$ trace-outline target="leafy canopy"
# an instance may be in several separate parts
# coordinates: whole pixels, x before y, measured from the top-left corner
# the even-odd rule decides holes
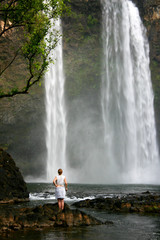
[[[26,77],[25,84],[23,88],[15,87],[6,92],[0,89],[0,98],[9,97],[19,94],[23,94],[28,93],[29,88],[40,80],[47,68],[51,60],[49,57],[50,51],[55,48],[56,45],[60,36],[60,34],[54,27],[56,19],[60,17],[64,12],[70,12],[66,4],[68,0],[4,0],[0,0],[0,19],[1,21],[0,38],[4,37],[6,33],[10,34],[14,34],[13,29],[20,29],[22,33],[23,37],[20,45],[14,54],[13,58],[7,63],[5,67],[1,68],[0,73],[0,79],[5,72],[5,71],[9,69],[19,54],[26,59],[29,73],[29,76]]]

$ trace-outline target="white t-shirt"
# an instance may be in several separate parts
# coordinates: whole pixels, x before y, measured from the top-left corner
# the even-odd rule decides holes
[[[64,187],[64,182],[65,176],[63,175],[58,175],[57,178],[57,185],[63,185]]]

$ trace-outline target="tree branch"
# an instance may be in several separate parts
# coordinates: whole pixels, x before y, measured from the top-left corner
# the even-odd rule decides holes
[[[29,88],[30,88],[38,82],[40,81],[41,77],[42,77],[44,72],[46,68],[44,64],[42,64],[41,70],[40,70],[38,75],[36,79],[31,83],[31,81],[34,77],[33,72],[32,74],[31,64],[30,62],[30,71],[31,75],[28,80],[27,79],[26,86],[22,89],[24,90],[19,90],[15,89],[11,90],[11,92],[6,93],[2,93],[0,94],[0,98],[5,98],[12,97],[16,95],[24,94],[28,94],[28,92]],[[46,59],[44,59],[43,61],[44,63]]]
[[[28,94],[28,92],[24,91],[16,91],[18,92],[9,93],[3,94],[5,95],[0,95],[0,98],[3,98],[8,97],[6,98],[11,97],[12,97],[16,95],[23,94]]]
[[[14,2],[14,0],[11,0],[9,4],[8,3],[8,7],[7,7],[5,12],[3,13],[5,13],[4,16],[4,23],[3,29],[2,33],[6,28],[8,16],[8,11]]]
[[[12,25],[7,28],[3,29],[1,33],[0,32],[0,37],[6,32],[11,29],[13,28],[20,27],[24,27],[26,25],[22,24],[18,24],[16,25]]]
[[[15,55],[9,64],[0,72],[0,76],[7,70],[14,61],[18,55],[18,53],[20,49],[20,48],[16,51]]]
[[[40,80],[44,72],[45,68],[44,65],[41,69],[41,70],[36,80],[33,81],[30,85],[30,87],[36,83]]]

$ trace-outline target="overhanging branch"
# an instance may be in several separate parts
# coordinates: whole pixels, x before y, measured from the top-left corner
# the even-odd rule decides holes
[[[0,36],[1,37],[4,33],[13,28],[22,27],[26,26],[23,24],[18,24],[16,25],[10,25],[9,27],[5,28],[1,31]]]
[[[28,90],[34,85],[38,82],[40,81],[41,77],[42,77],[45,70],[46,69],[45,65],[42,65],[42,66],[41,70],[40,70],[38,75],[36,79],[32,82],[30,81],[35,77],[32,72],[31,70],[31,75],[26,82],[26,86],[22,89],[24,90],[11,90],[11,92],[5,93],[0,93],[0,98],[5,98],[12,97],[16,95],[24,94],[28,94]]]
[[[16,51],[15,55],[9,64],[0,72],[0,76],[9,68],[16,58],[20,49],[20,48]]]

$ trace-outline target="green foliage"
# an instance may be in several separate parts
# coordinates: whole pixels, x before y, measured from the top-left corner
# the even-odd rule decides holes
[[[151,62],[150,69],[151,67],[152,81],[153,87],[155,98],[155,104],[158,104],[159,106],[160,98],[160,74],[159,67],[159,63],[153,60]]]
[[[15,88],[5,94],[1,89],[0,93],[0,97],[9,97],[15,95],[19,93],[27,93],[29,88],[35,83],[39,81],[43,75],[47,68],[51,60],[49,56],[51,50],[55,48],[59,38],[59,33],[54,27],[56,19],[61,16],[63,12],[69,11],[67,5],[66,7],[67,0],[45,0],[47,1],[39,0],[19,0],[15,1],[11,0],[2,0],[0,7],[0,16],[4,22],[4,26],[0,33],[0,37],[3,37],[4,34],[12,29],[20,29],[23,33],[22,46],[20,46],[19,54],[25,57],[28,63],[28,68],[30,75],[26,80],[26,86],[23,87],[22,90]],[[0,71],[0,75],[2,75],[4,71]],[[7,66],[7,70],[12,63]],[[52,27],[53,31],[49,31]]]
[[[9,144],[0,144],[0,148],[4,148],[2,149],[6,151],[8,149],[9,145]]]
[[[0,90],[0,95],[4,95],[5,94],[3,90],[1,88]]]
[[[17,88],[13,88],[9,93],[9,94],[13,94],[17,92],[18,92],[18,88],[16,87]]]
[[[91,15],[89,15],[87,19],[87,21],[88,25],[92,26],[98,23],[98,20]]]

